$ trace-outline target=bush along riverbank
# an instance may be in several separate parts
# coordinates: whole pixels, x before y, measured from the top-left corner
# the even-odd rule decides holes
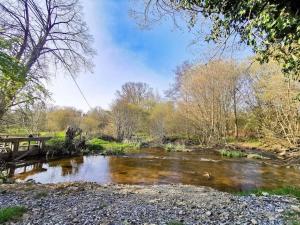
[[[19,206],[26,210],[25,214],[13,224],[110,224],[115,225],[132,224],[146,224],[165,225],[176,224],[191,225],[198,224],[205,225],[226,224],[235,225],[239,224],[260,225],[273,225],[296,224],[300,206],[298,200],[292,196],[266,195],[239,195],[222,192],[206,187],[199,187],[186,185],[99,185],[92,183],[64,183],[47,185],[35,184],[13,184],[0,186],[0,206],[3,210],[9,207]]]
[[[87,141],[85,150],[83,150],[83,153],[89,154],[90,153],[96,153],[104,155],[125,155],[123,154],[134,152],[141,148],[141,144],[140,142],[128,141],[119,142],[113,141],[109,141],[103,140],[99,138],[94,138],[92,139]]]
[[[119,142],[115,141],[110,141],[104,140],[100,138],[93,138],[91,139],[83,141],[85,142],[83,146],[80,146],[80,149],[75,153],[80,154],[90,154],[113,155],[123,155],[127,153],[131,153],[136,151],[141,147],[141,143],[140,142],[128,141]],[[53,151],[55,156],[60,154],[64,155],[64,150],[66,147],[65,141],[65,137],[63,136],[56,136],[47,142],[46,145],[50,152]]]

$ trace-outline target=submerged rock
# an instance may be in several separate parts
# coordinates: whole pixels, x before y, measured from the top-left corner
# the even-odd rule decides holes
[[[213,178],[212,177],[210,173],[206,172],[203,173],[203,177],[204,177],[209,180]]]
[[[270,158],[262,156],[263,155],[258,154],[250,153],[252,154],[247,154],[247,158],[252,159],[266,159],[264,160],[269,159],[270,159]]]

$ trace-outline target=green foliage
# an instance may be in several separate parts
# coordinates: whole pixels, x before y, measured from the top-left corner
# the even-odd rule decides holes
[[[87,142],[87,146],[90,151],[99,151],[104,150],[104,149],[103,145],[109,143],[108,141],[105,141],[101,139],[95,138],[92,139]]]
[[[1,208],[0,211],[0,223],[4,223],[8,221],[17,219],[21,217],[26,211],[26,208],[22,206],[13,206],[11,207]]]
[[[2,117],[5,112],[10,108],[13,103],[13,100],[18,92],[25,84],[26,80],[23,66],[13,57],[10,56],[5,52],[12,47],[12,43],[6,40],[0,38],[0,117]]]
[[[50,148],[50,149],[57,150],[62,150],[64,147],[65,142],[65,138],[62,136],[55,136],[46,142],[46,146]]]
[[[219,151],[222,156],[233,158],[238,158],[244,157],[248,156],[244,153],[240,151],[230,150],[224,149],[223,149],[219,150]]]
[[[296,198],[300,199],[300,188],[296,187],[281,187],[283,188],[271,189],[258,189],[247,191],[242,192],[238,192],[239,195],[247,195],[254,194],[258,196],[261,196],[265,194],[266,193],[273,195],[288,196],[296,197]]]
[[[164,147],[164,149],[170,152],[181,152],[186,150],[186,149],[185,145],[177,144],[167,143],[169,144],[165,144]]]
[[[129,141],[121,143],[117,142],[113,142],[105,141],[101,139],[97,138],[94,138],[88,141],[87,142],[87,147],[89,151],[94,152],[100,152],[101,154],[108,155],[121,155],[130,152],[139,148],[140,146],[140,144],[135,142],[129,142]]]

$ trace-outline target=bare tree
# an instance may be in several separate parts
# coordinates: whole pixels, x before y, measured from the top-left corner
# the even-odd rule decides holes
[[[181,75],[179,83],[178,90],[179,96],[176,101],[179,111],[189,124],[189,131],[194,136],[198,137],[200,142],[204,144],[207,144],[223,142],[224,138],[228,137],[234,129],[235,137],[238,137],[238,115],[239,85],[240,71],[235,63],[228,61],[221,61],[213,61],[204,65],[202,64],[196,65],[187,70]]]
[[[152,88],[150,88],[148,84],[139,82],[135,83],[131,82],[123,84],[121,90],[116,92],[117,98],[114,103],[112,107],[112,112],[116,135],[119,140],[127,139],[131,139],[135,133],[144,129],[145,125],[147,111],[152,107],[155,97]]]
[[[42,84],[41,80],[49,78],[49,67],[59,69],[64,69],[72,74],[78,72],[83,68],[91,68],[92,64],[90,59],[94,53],[90,45],[92,39],[88,32],[88,28],[82,17],[82,8],[78,0],[0,0],[0,39],[13,43],[9,49],[5,49],[5,53],[14,58],[23,66],[22,76],[25,76],[26,81],[10,98],[9,106],[13,100],[14,102],[17,95],[25,89],[29,85],[37,85],[36,89],[41,88]]]
[[[137,105],[141,105],[146,102],[146,101],[154,98],[154,96],[152,88],[150,88],[148,84],[139,82],[128,82],[123,85],[122,86],[121,91],[117,91],[117,93],[116,94],[118,98],[129,103]]]

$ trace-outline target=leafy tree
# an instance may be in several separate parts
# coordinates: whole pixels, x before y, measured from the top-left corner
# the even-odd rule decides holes
[[[85,114],[82,119],[81,126],[82,129],[87,132],[97,134],[101,134],[105,128],[109,125],[111,117],[110,112],[104,110],[99,107],[92,109]]]
[[[115,132],[117,139],[121,140],[126,139],[130,139],[138,132],[143,132],[147,126],[147,120],[148,112],[153,106],[155,99],[152,88],[150,88],[148,84],[139,82],[129,82],[122,85],[121,91],[116,91],[117,98],[114,103],[112,107],[112,113],[113,121],[115,128]]]
[[[270,63],[263,65],[254,64],[251,69],[250,73],[253,80],[253,93],[255,97],[255,103],[252,109],[256,119],[258,128],[260,132],[268,143],[277,144],[288,146],[297,146],[299,142],[300,127],[299,120],[300,122],[299,112],[300,102],[295,98],[300,91],[300,87],[299,82],[296,82],[288,78],[283,77],[279,67],[276,63],[270,61]]]
[[[179,124],[179,121],[176,121],[176,113],[174,105],[172,102],[157,102],[153,108],[151,109],[149,117],[149,128],[150,134],[151,136],[159,141],[164,140],[162,139],[166,136],[170,136],[174,135],[175,132],[179,133],[179,130],[174,131],[174,127],[176,123]]]
[[[25,76],[22,65],[13,57],[7,54],[6,51],[11,47],[12,43],[3,39],[0,39],[0,119],[8,109],[13,106],[17,104],[14,99],[18,90],[24,86],[25,82]]]
[[[68,107],[62,107],[58,108],[54,108],[50,110],[47,114],[47,126],[48,130],[53,131],[62,131],[66,130],[68,126],[77,127],[81,126],[80,125],[81,119],[81,111],[74,109],[76,108]]]
[[[300,6],[299,2],[291,0],[282,1],[282,0],[206,0],[147,0],[145,12],[147,18],[153,15],[160,16],[168,15],[175,16],[179,11],[187,12],[189,16],[189,26],[194,27],[198,25],[198,21],[204,17],[210,19],[212,25],[209,33],[206,37],[207,41],[219,42],[222,41],[225,43],[231,38],[235,38],[238,34],[240,37],[240,41],[252,47],[255,52],[259,54],[259,60],[266,63],[271,57],[283,65],[283,71],[292,75],[294,79],[299,79],[300,71],[300,13],[299,15]]]

